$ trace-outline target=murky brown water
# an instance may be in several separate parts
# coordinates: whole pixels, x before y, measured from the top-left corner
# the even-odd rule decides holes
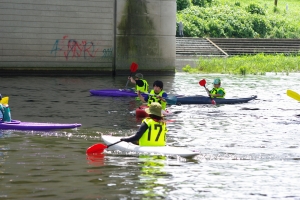
[[[220,75],[228,97],[247,97],[251,95],[258,95],[258,99],[246,104],[213,106],[209,105],[192,105],[172,106],[170,109],[182,112],[169,118],[175,121],[168,123],[168,141],[169,145],[185,147],[202,152],[195,159],[189,160],[173,157],[128,155],[120,153],[106,152],[103,157],[87,160],[85,153],[86,148],[99,142],[100,134],[130,135],[138,129],[140,121],[129,113],[139,104],[132,98],[94,97],[89,94],[89,89],[125,88],[127,77],[25,77],[1,78],[1,95],[11,97],[9,102],[13,119],[24,121],[68,123],[82,123],[83,126],[75,130],[64,130],[45,132],[0,131],[0,199],[201,199],[300,199],[299,183],[300,179],[300,150],[299,146],[300,104],[286,95],[286,90],[291,89],[300,92],[299,88],[300,74],[291,74],[287,76],[283,74],[269,74],[265,76],[245,76]],[[209,86],[216,75],[191,75],[178,72],[174,77],[147,77],[150,84],[157,79],[163,80],[166,92],[187,95],[199,94],[206,95],[205,90],[198,85],[199,80],[206,78]]]

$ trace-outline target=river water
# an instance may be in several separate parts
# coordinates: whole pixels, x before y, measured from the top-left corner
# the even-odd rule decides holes
[[[220,77],[227,94],[227,98],[257,95],[258,99],[248,103],[233,105],[173,105],[168,109],[180,112],[169,117],[167,144],[191,149],[201,153],[193,159],[185,159],[177,157],[140,155],[106,151],[102,157],[88,159],[85,154],[86,148],[101,141],[100,134],[110,134],[121,136],[133,135],[142,121],[129,113],[140,104],[134,98],[104,97],[89,96],[89,89],[125,88],[127,77],[1,77],[1,95],[10,97],[9,103],[13,119],[24,121],[68,123],[81,123],[82,127],[76,129],[45,132],[25,131],[0,131],[0,199],[152,199],[300,199],[300,141],[299,137],[300,117],[300,103],[286,95],[286,90],[291,89],[299,93],[300,74],[276,74],[272,73],[262,76],[251,76],[188,74],[179,71],[175,76],[153,77],[146,77],[150,85],[156,80],[163,80],[165,90],[170,94],[206,95],[204,88],[199,86],[198,81],[205,77],[209,88],[215,77]]]

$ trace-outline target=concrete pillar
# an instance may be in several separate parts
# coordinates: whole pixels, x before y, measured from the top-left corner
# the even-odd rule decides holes
[[[176,46],[176,0],[116,0],[116,25],[115,64],[116,75],[121,74],[128,74],[132,62],[136,62],[139,67],[137,71],[150,74],[175,74]]]

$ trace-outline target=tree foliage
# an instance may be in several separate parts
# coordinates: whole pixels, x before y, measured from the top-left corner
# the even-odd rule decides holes
[[[213,0],[191,0],[192,4],[196,6],[202,7],[211,6],[213,2]]]
[[[190,7],[192,5],[190,0],[176,0],[177,6],[177,11],[180,11]]]
[[[250,5],[246,7],[246,11],[252,14],[266,15],[265,14],[265,10],[257,4],[252,3],[251,5],[250,3]]]
[[[219,6],[220,5],[214,5],[206,7],[192,6],[188,7],[181,11],[177,12],[177,21],[182,21],[184,25],[184,35],[187,37],[209,37],[232,38],[300,38],[300,27],[296,24],[287,23],[287,22],[280,18],[272,16],[268,16],[263,8],[256,4],[251,4],[246,7],[242,7],[235,3],[236,4]],[[194,3],[196,0],[192,0]]]

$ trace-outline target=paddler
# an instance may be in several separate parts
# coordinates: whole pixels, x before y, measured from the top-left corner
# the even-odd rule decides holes
[[[4,105],[1,102],[0,104],[0,121],[9,122],[11,122],[11,118],[10,107],[9,109],[8,104]],[[0,93],[0,103],[2,99],[2,96]]]
[[[213,98],[224,98],[226,93],[224,89],[224,88],[221,87],[221,80],[219,78],[215,78],[213,84],[214,86],[212,90],[209,90],[205,87],[206,90],[209,95]]]
[[[166,123],[163,119],[162,114],[162,105],[157,102],[153,102],[149,107],[144,110],[149,114],[149,117],[148,117],[143,120],[141,125],[139,129],[136,133],[136,134],[126,138],[121,138],[121,141],[130,142],[131,142],[140,146],[165,146],[166,144],[166,134],[167,132]]]
[[[150,106],[152,102],[157,102],[162,105],[162,110],[166,110],[166,107],[167,103],[165,99],[168,95],[167,94],[163,89],[163,82],[159,80],[155,80],[153,84],[153,88],[150,92],[148,96],[145,98],[140,94],[142,93],[138,91],[138,96],[143,103],[147,103],[148,106]]]
[[[134,77],[129,76],[128,78],[131,82],[131,83],[135,84],[135,91],[139,91],[144,93],[148,93],[148,89],[149,85],[147,81],[144,79],[143,78],[143,74],[139,73],[136,73]]]

